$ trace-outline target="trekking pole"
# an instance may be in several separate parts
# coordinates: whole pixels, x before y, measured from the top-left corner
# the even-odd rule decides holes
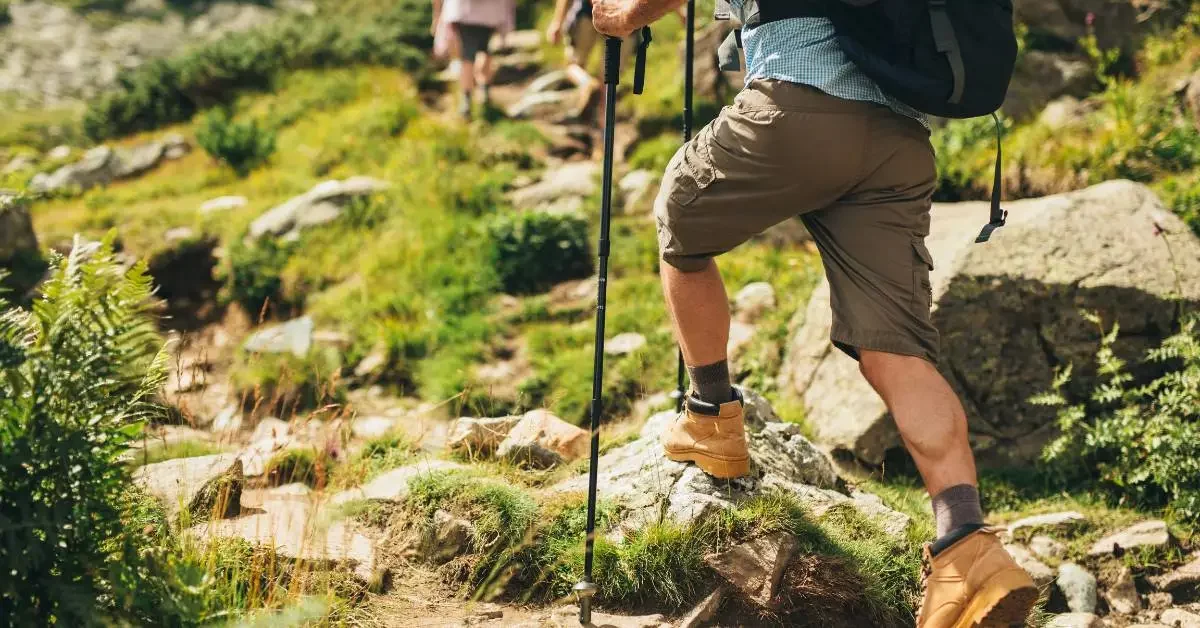
[[[599,587],[592,581],[597,495],[599,447],[599,432],[601,423],[606,304],[613,176],[615,154],[616,101],[620,67],[622,39],[608,37],[605,42],[604,80],[606,89],[603,169],[600,232],[598,245],[599,263],[593,382],[593,394],[590,406],[590,425],[591,433],[584,572],[583,580],[574,587],[580,610],[580,623],[584,626],[591,625],[591,602]],[[636,56],[634,94],[640,94],[644,85],[646,49],[651,39],[650,29],[646,27],[641,30]]]
[[[695,37],[695,14],[696,4],[695,0],[688,0],[686,19],[685,57],[683,132],[683,141],[685,145],[691,140],[694,111],[693,101],[694,93],[694,59]],[[686,367],[681,346],[678,352],[676,402],[676,412],[682,412],[686,395],[685,382]]]

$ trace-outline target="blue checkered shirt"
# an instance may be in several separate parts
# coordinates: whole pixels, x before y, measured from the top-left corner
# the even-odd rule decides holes
[[[892,97],[850,61],[836,41],[833,24],[826,18],[793,18],[744,29],[742,34],[746,63],[746,83],[758,79],[774,79],[812,86],[830,95],[849,100],[866,101],[885,105],[898,113],[916,119],[928,128],[928,121],[923,114]],[[734,10],[740,10],[743,0],[731,0]]]

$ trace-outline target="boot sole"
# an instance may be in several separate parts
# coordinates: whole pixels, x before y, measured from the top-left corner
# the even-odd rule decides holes
[[[744,476],[749,474],[749,458],[723,458],[695,450],[674,451],[663,449],[667,459],[678,462],[690,462],[696,464],[701,470],[710,475],[722,479],[732,479]]]
[[[1021,571],[1005,571],[993,577],[973,598],[953,628],[1024,628],[1039,596],[1039,591],[1029,583],[1028,575]]]

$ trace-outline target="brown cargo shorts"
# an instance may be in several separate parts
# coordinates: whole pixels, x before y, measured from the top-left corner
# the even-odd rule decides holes
[[[830,288],[833,319],[831,338],[835,345],[857,359],[859,349],[922,357],[936,364],[939,339],[930,317],[932,294],[929,275],[934,265],[924,241],[929,232],[931,197],[936,184],[936,169],[928,130],[918,122],[877,104],[836,98],[809,86],[765,79],[751,84],[670,161],[655,207],[661,258],[680,271],[693,272],[705,269],[711,258],[733,249],[772,226],[800,215],[820,251]]]

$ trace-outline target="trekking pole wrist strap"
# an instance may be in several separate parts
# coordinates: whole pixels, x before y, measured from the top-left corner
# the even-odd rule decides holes
[[[644,89],[646,71],[647,51],[652,39],[651,29],[647,26],[639,30],[636,38],[634,86],[633,90],[635,94],[641,94]],[[623,43],[622,39],[617,37],[605,37],[604,83],[608,85],[618,85],[620,81],[620,75],[621,51]]]

